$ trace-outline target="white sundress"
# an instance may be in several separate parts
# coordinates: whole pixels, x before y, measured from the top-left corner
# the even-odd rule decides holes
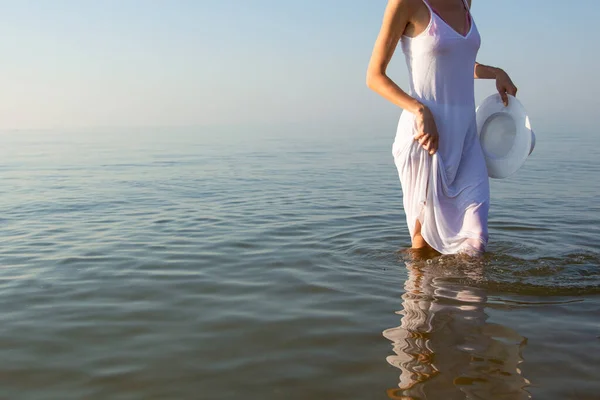
[[[488,215],[490,199],[489,181],[485,161],[477,133],[474,93],[474,67],[480,44],[480,37],[472,17],[468,34],[462,35],[449,26],[425,1],[430,13],[430,22],[426,29],[416,37],[402,36],[401,44],[408,68],[410,80],[410,94],[428,107],[433,114],[439,133],[438,151],[432,156],[413,138],[417,134],[414,114],[405,111],[401,114],[392,151],[402,187],[404,209],[410,234],[413,238],[417,219],[421,222],[421,234],[427,243],[442,254],[483,252],[488,244]]]

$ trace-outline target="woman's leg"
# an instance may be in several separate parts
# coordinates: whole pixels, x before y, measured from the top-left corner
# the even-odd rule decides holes
[[[421,234],[421,224],[419,220],[417,219],[414,232],[414,236],[412,238],[412,248],[415,249],[432,249],[430,245],[425,241]]]

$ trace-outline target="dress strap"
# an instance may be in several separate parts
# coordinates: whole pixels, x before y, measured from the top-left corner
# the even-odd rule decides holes
[[[470,8],[467,2],[467,0],[463,0],[463,4],[464,4],[466,10],[469,11],[470,11]],[[434,9],[433,6],[430,5],[428,0],[422,0],[430,9]]]
[[[441,16],[437,10],[431,4],[430,5],[428,0],[422,0],[424,3],[428,8],[431,14],[435,14],[434,13],[439,17],[441,18]]]
[[[463,0],[464,5],[466,12],[465,14],[466,18],[466,25],[469,29],[472,22],[472,19],[470,11],[470,8],[467,2],[467,0]]]
[[[422,0],[426,6],[427,6],[430,11],[434,11],[434,8],[430,5],[428,0]]]

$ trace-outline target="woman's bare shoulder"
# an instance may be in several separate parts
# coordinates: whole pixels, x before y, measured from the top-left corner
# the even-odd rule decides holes
[[[424,0],[389,0],[386,9],[386,14],[392,16],[392,19],[395,20],[407,21],[411,19],[415,10],[418,9],[419,3]]]
[[[421,3],[424,1],[422,0],[388,0],[388,8],[401,9],[399,10],[406,11],[411,11]]]

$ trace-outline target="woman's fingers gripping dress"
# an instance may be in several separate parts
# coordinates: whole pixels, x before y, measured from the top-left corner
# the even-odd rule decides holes
[[[417,132],[414,138],[431,156],[437,151],[439,142],[439,137],[434,118],[429,109],[425,108],[423,112],[417,115],[416,122],[416,128]]]

